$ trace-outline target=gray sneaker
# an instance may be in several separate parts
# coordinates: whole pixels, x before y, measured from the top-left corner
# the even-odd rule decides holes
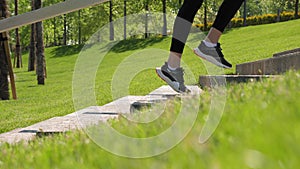
[[[184,77],[183,79],[184,72],[182,68],[178,68],[175,70],[174,71],[169,69],[167,63],[166,63],[160,68],[156,68],[156,72],[159,77],[163,80],[173,89],[177,92],[182,93],[189,93],[190,91],[184,84]]]
[[[200,45],[196,48],[194,49],[194,53],[200,57],[220,67],[225,68],[232,68],[232,65],[227,61],[226,61],[222,52],[222,50],[220,46],[220,43],[218,43],[216,47],[208,47],[204,44],[203,40]]]

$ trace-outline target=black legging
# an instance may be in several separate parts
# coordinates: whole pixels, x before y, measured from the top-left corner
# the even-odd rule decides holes
[[[184,2],[179,11],[175,20],[172,41],[170,51],[180,53],[182,53],[189,33],[195,16],[200,7],[202,6],[203,0],[184,0]],[[244,0],[224,0],[222,4],[219,9],[217,16],[212,26],[213,27],[222,32],[223,32],[225,28],[242,4]]]

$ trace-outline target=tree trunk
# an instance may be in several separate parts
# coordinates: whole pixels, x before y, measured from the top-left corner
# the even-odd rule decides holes
[[[162,0],[163,6],[163,27],[162,34],[163,36],[167,36],[167,25],[166,10],[166,0]]]
[[[112,40],[113,42],[114,38],[114,32],[113,17],[112,7],[113,8],[112,0],[110,1],[109,2],[109,15],[110,29],[110,40]]]
[[[63,45],[67,45],[67,16],[65,13],[63,16],[63,26],[64,24],[63,29]]]
[[[207,31],[208,29],[207,16],[207,0],[205,0],[204,3],[204,31]]]
[[[15,53],[16,63],[16,67],[19,68],[23,67],[22,62],[21,50],[20,41],[19,29],[17,27],[15,31],[16,37],[16,44]],[[15,15],[18,15],[18,0],[15,0]]]
[[[145,2],[145,9],[146,13],[145,18],[145,30],[144,37],[147,38],[148,38],[148,34],[149,36],[148,31],[148,19],[149,11],[148,0]]]
[[[56,26],[57,28],[56,21],[56,17],[54,17],[53,20],[53,34],[54,42],[54,46],[57,46],[57,35]]]
[[[81,30],[81,12],[79,9],[78,14],[78,44],[81,44],[82,43],[81,39],[82,39],[81,35],[82,37]]]
[[[36,47],[37,49],[37,81],[39,85],[43,85],[45,84],[46,68],[45,61],[44,50],[43,33],[43,26],[42,22],[37,22],[36,25],[36,37],[37,43]],[[42,7],[42,0],[35,0],[35,9],[38,9]]]
[[[67,45],[67,16],[65,13],[63,16],[63,45]]]
[[[9,90],[8,73],[8,65],[6,61],[6,56],[5,52],[4,43],[2,42],[0,42],[0,100],[9,100]],[[0,34],[0,38],[2,38],[2,34]],[[2,0],[0,0],[0,1],[4,1]]]
[[[34,71],[35,69],[36,53],[36,28],[35,30],[36,24],[32,24],[31,27],[31,33],[30,44],[30,48],[28,62],[28,71]],[[36,10],[35,9],[34,1],[36,0],[31,0],[31,1],[32,10]]]
[[[127,17],[126,19],[127,15],[127,7],[126,0],[124,0],[124,39],[125,39],[128,37],[126,36],[127,32],[127,26],[126,28],[127,24],[127,19],[126,21]]]
[[[7,39],[6,40],[1,32],[0,34],[0,100],[8,100],[9,98],[9,84],[8,80],[9,70],[5,48],[4,43]],[[8,15],[8,10],[7,1],[5,0],[0,0],[0,17],[2,17],[6,18]]]
[[[20,39],[19,30],[17,27],[15,31],[16,37],[16,45],[15,50],[16,64],[16,68],[20,68],[23,67],[22,60],[21,50]]]
[[[298,15],[299,9],[299,0],[296,0],[295,5],[295,18],[298,19],[299,17],[299,13]]]
[[[246,26],[247,24],[247,0],[245,0],[244,3],[244,12],[243,16],[244,14],[243,19],[243,26]]]
[[[280,22],[281,18],[280,13],[281,15],[281,10],[282,9],[278,8],[277,13],[277,20],[275,21]]]

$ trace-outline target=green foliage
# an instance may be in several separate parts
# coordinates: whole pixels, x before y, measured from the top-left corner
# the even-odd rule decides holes
[[[79,16],[78,11],[70,13],[65,15],[67,23],[67,44],[70,45],[79,44],[79,29],[81,29],[81,41],[84,42],[86,41],[96,32],[103,26],[109,23],[109,3],[103,3],[103,4],[80,10],[81,14],[80,19]],[[64,16],[60,16],[44,21],[43,20],[45,45],[48,46],[61,45],[63,44],[64,22]],[[162,12],[162,1],[141,1],[127,0],[127,15],[145,12],[145,2],[149,3],[149,10],[152,12]],[[113,18],[114,20],[118,18],[123,17],[123,8],[124,0],[113,0]],[[29,45],[30,41],[30,26],[25,26],[20,29],[21,45],[25,48]],[[19,14],[27,12],[31,10],[30,1],[20,0],[19,3]],[[174,13],[175,9],[174,8],[178,9],[178,2],[174,6],[175,1],[167,1],[167,5],[172,7],[168,7],[167,11]],[[61,0],[43,0],[43,6],[49,6],[63,1]],[[12,44],[15,40],[14,31],[10,31]],[[10,1],[10,10],[13,11],[14,9],[14,1]]]
[[[289,20],[293,20],[294,18],[294,13],[292,12],[284,12],[280,14],[280,18],[279,19],[277,14],[266,14],[261,16],[257,16],[247,17],[246,21],[247,25],[256,25],[265,24],[274,23],[278,21],[278,18],[280,22],[288,21]],[[234,27],[239,27],[243,26],[243,19],[241,18],[234,18],[231,22],[231,26]]]
[[[295,19],[295,14],[292,12],[283,12],[282,14],[281,12],[279,19],[277,14],[266,14],[259,16],[255,16],[247,17],[246,20],[246,25],[248,26],[255,25],[268,24],[278,22],[278,18],[280,23],[281,22],[282,22]],[[229,28],[243,27],[244,26],[244,22],[243,18],[233,18],[229,24]],[[196,24],[193,26],[195,26],[201,30],[204,31],[204,24]],[[210,28],[211,27],[213,23],[208,23],[208,28]],[[299,14],[300,16],[300,11]]]
[[[72,45],[79,43],[79,27],[81,30],[81,41],[84,42],[101,27],[109,22],[109,6],[107,2],[96,6],[81,10],[81,17],[78,16],[78,12],[74,12],[66,15],[67,21],[67,44]],[[263,0],[259,1],[255,0],[256,1],[247,1],[247,16],[256,16],[269,13],[276,14],[278,9],[282,11],[293,11],[294,7],[294,1],[290,0],[287,1],[283,0]],[[63,45],[63,38],[64,28],[63,24],[64,16],[60,16],[44,21],[44,41],[46,46]],[[150,12],[162,12],[162,1],[148,0],[139,1],[133,0],[127,0],[127,15],[143,12],[145,11],[145,4],[148,3]],[[213,21],[222,2],[222,0],[212,0],[214,1],[207,0],[207,10],[208,22],[213,22]],[[20,27],[21,44],[24,50],[29,45],[30,39],[30,26],[26,26],[21,28]],[[123,17],[123,8],[124,0],[113,0],[113,18],[115,19]],[[167,0],[167,13],[177,14],[177,12],[180,7],[179,0]],[[30,1],[24,0],[19,0],[19,14],[25,13],[31,10]],[[195,24],[199,24],[203,23],[204,11],[202,6],[196,17]],[[48,6],[64,1],[62,0],[43,0],[43,6]],[[10,10],[14,16],[14,0],[10,1]],[[14,31],[11,31],[11,43],[15,43],[14,35]],[[243,8],[241,8],[236,15],[238,19],[243,12]]]
[[[284,12],[294,12],[295,8],[295,0],[287,0],[289,1],[283,0],[247,0],[246,10],[246,16],[248,17],[255,16],[259,16],[267,14],[277,14],[279,9],[281,13]],[[223,1],[221,0],[217,0],[211,1],[207,0],[207,17],[208,22],[213,22],[217,13],[219,7]],[[203,6],[199,11],[197,15],[196,14],[195,24],[203,24],[204,20],[204,13]],[[244,11],[244,5],[242,5],[240,9],[238,11],[235,16],[235,18],[239,18],[243,17]]]

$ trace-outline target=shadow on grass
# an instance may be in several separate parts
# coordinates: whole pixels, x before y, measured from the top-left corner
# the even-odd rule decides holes
[[[59,57],[63,57],[72,55],[77,54],[80,52],[84,45],[85,44],[80,44],[82,45],[76,45],[64,46],[60,46],[51,51],[52,57],[56,58]]]
[[[30,88],[36,88],[40,86],[38,85],[30,85],[26,87]]]
[[[147,47],[151,46],[162,41],[168,37],[149,37],[151,38],[143,39],[133,38],[125,40],[120,41],[118,44],[114,45],[112,49],[110,51],[118,53],[120,53],[132,50],[143,49]]]
[[[225,35],[223,34],[227,34],[233,31],[236,31],[250,26],[244,26],[242,27],[238,27],[230,28],[226,28],[222,34]]]
[[[120,42],[113,46],[113,47],[110,51],[118,53],[120,53],[132,50],[143,49],[147,47],[151,46],[162,41],[168,37],[150,37],[146,39],[142,38],[132,38],[120,41]],[[51,54],[53,58],[63,57],[73,55],[80,53],[81,49],[85,50],[91,47],[96,44],[85,44],[87,45],[82,44],[80,45],[60,46],[56,48],[51,51]],[[108,44],[111,45],[111,44],[112,43]]]

